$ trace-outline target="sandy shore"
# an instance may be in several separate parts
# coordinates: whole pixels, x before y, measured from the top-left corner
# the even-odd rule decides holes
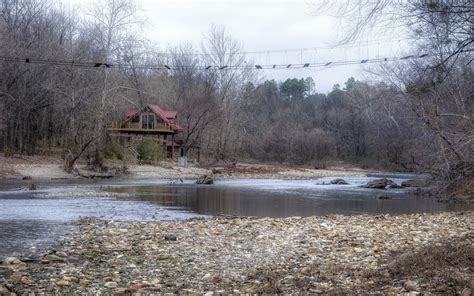
[[[319,293],[365,294],[374,292],[392,294],[409,292],[470,295],[474,284],[474,212],[456,213],[369,216],[365,215],[274,219],[232,218],[218,218],[203,220],[140,222],[115,222],[96,220],[82,220],[62,250],[40,257],[37,261],[4,257],[0,273],[7,274],[4,285],[0,282],[0,292],[62,294],[110,294],[179,292],[184,293]]]
[[[228,167],[216,166],[203,168],[192,164],[188,168],[179,167],[175,162],[163,162],[156,166],[148,165],[140,165],[128,164],[130,174],[126,177],[131,178],[176,179],[195,179],[203,175],[212,175],[216,179],[243,178],[278,179],[311,179],[329,176],[358,176],[365,175],[367,171],[352,167],[332,167],[328,169],[316,169],[292,167],[281,165],[271,165],[238,163],[237,165]],[[69,179],[78,178],[78,176],[66,173],[62,168],[63,164],[61,159],[53,157],[25,156],[11,157],[6,158],[0,155],[0,179],[17,179],[25,177],[30,177],[33,179]],[[108,163],[107,165],[121,167],[122,163],[118,161]]]

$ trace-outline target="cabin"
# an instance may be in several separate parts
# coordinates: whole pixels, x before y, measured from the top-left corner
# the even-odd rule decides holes
[[[182,144],[182,135],[183,129],[178,122],[178,113],[175,111],[166,111],[157,105],[149,104],[140,110],[135,109],[131,109],[126,112],[124,119],[120,122],[113,122],[111,127],[107,130],[112,139],[116,139],[120,144],[130,150],[136,155],[136,147],[142,140],[153,140],[163,144],[164,158],[173,158],[178,155]]]

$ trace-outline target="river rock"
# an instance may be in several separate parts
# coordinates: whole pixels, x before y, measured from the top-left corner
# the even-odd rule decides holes
[[[398,185],[396,183],[391,180],[386,178],[381,178],[383,179],[378,179],[371,181],[364,185],[360,186],[360,187],[364,188],[379,189],[386,189],[387,185],[388,186]]]
[[[107,282],[103,285],[108,288],[113,289],[118,287],[118,284],[116,282],[110,281],[111,282]]]
[[[130,292],[136,292],[141,289],[149,287],[149,284],[145,283],[139,283],[131,285],[128,289]]]
[[[427,182],[424,180],[420,180],[410,179],[412,180],[407,180],[402,182],[401,185],[401,187],[411,187],[416,188],[421,187],[425,187],[427,186]]]
[[[173,234],[165,234],[164,236],[164,240],[167,241],[175,241],[177,240],[177,236]]]
[[[9,278],[14,272],[13,268],[6,266],[0,266],[0,276],[5,278]]]
[[[393,198],[384,194],[380,194],[382,193],[376,195],[376,197],[377,199],[386,200],[392,199]]]
[[[56,282],[56,285],[59,287],[64,287],[69,286],[72,284],[69,281],[65,280],[60,280]]]
[[[212,174],[222,174],[222,170],[215,168],[214,168],[210,171],[212,171]]]
[[[16,265],[22,263],[22,261],[15,257],[7,257],[2,260],[3,262],[3,264],[8,265]]]
[[[28,190],[37,190],[38,188],[36,184],[30,184],[28,188]]]
[[[210,279],[211,278],[211,274],[209,273],[208,273],[206,274],[202,277],[203,282],[204,281],[206,281]]]
[[[349,185],[349,183],[343,179],[339,178],[335,179],[334,179],[330,181],[330,184],[337,185]]]
[[[11,295],[11,292],[4,286],[0,285],[0,294],[1,296],[6,295]]]
[[[419,286],[417,282],[415,281],[408,280],[403,283],[404,288],[408,291],[417,291],[419,288]]]
[[[196,182],[196,184],[201,184],[210,185],[214,183],[214,181],[212,177],[208,175],[204,175],[200,177],[199,177]]]
[[[48,262],[52,263],[57,262],[65,262],[65,259],[55,255],[49,254],[43,257],[43,261],[48,261],[43,263],[48,263]]]
[[[56,252],[56,254],[59,258],[60,257],[64,258],[68,256],[65,252],[61,251],[57,251],[59,252]]]

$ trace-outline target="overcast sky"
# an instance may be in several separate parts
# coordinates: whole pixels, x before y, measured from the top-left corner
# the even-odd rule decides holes
[[[164,49],[169,45],[174,45],[184,42],[191,42],[198,48],[204,35],[212,25],[223,25],[234,38],[242,42],[246,51],[257,51],[320,47],[335,45],[345,34],[344,25],[336,18],[330,16],[326,13],[315,14],[315,7],[310,1],[296,0],[287,1],[277,0],[140,0],[149,24],[144,29],[145,36],[156,42]],[[357,60],[379,57],[399,56],[401,46],[404,42],[401,36],[373,36],[365,36],[355,45],[333,48],[323,48],[298,52],[250,54],[249,58],[257,64],[286,64]],[[337,83],[342,85],[351,76],[361,80],[365,77],[361,67],[357,66],[342,66],[324,69],[262,70],[263,79],[284,80],[288,78],[304,78],[310,76],[314,79],[317,92],[327,92]],[[80,3],[84,0],[74,0]]]

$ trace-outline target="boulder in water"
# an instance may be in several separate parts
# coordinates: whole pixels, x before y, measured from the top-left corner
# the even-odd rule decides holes
[[[381,189],[386,189],[387,186],[397,186],[397,184],[391,180],[386,178],[381,178],[383,179],[378,179],[371,181],[366,184],[361,186],[362,188]]]
[[[210,185],[214,183],[214,181],[212,177],[208,175],[204,175],[200,177],[199,177],[196,182],[196,184],[203,184]]]
[[[330,184],[337,185],[349,185],[349,183],[343,179],[339,178],[335,179],[334,179],[330,181]]]

